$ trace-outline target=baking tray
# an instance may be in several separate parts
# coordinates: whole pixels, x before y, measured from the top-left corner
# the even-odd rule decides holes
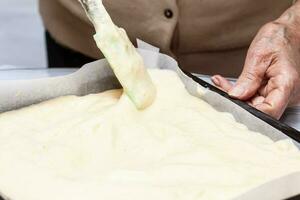
[[[225,92],[196,76],[191,73],[184,70],[182,70],[185,74],[191,78],[203,87],[208,89],[224,97],[232,102],[236,104],[256,117],[262,120],[278,130],[285,134],[289,137],[300,143],[300,133],[299,131],[280,121],[264,113],[249,105],[243,101],[238,100],[231,97]]]
[[[92,93],[97,93],[106,90],[120,87],[119,84],[105,60],[100,60],[85,66],[76,72],[65,76],[41,79],[37,78],[30,81],[26,80],[6,81],[0,82],[0,112],[16,109],[63,95],[84,95]],[[145,50],[139,50],[145,61],[146,65],[155,68],[169,69],[177,72],[191,94],[202,98],[208,102],[219,111],[230,112],[235,116],[236,120],[248,126],[251,130],[260,132],[268,136],[275,141],[280,139],[291,138],[298,146],[300,142],[300,132],[277,120],[272,118],[265,114],[253,108],[241,101],[231,98],[224,92],[186,71],[184,73],[179,69],[176,61],[168,56],[154,52]],[[295,174],[296,179],[295,183],[300,183],[300,174]],[[236,199],[251,199],[252,195],[247,195]],[[272,192],[271,188],[266,185],[267,191]],[[280,183],[272,184],[280,188]],[[300,195],[291,199],[300,199]],[[300,189],[296,189],[297,194],[300,194]],[[15,98],[15,103],[10,101]],[[202,91],[199,93],[199,85]],[[10,90],[6,90],[9,86]],[[285,181],[290,179],[285,178]],[[257,199],[264,199],[262,198],[254,198]],[[8,108],[5,110],[2,108]]]
[[[231,97],[225,92],[196,76],[189,72],[182,69],[183,72],[192,79],[203,87],[208,89],[222,96],[227,99],[236,104],[256,117],[262,120],[273,127],[285,134],[289,137],[300,143],[300,132],[284,123],[283,123],[268,115],[260,111],[244,102],[237,99],[235,99]],[[286,199],[289,200],[300,200],[300,193],[299,195]]]

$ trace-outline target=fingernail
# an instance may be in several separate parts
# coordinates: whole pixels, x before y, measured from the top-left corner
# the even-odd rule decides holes
[[[220,85],[220,82],[218,78],[214,77],[212,77],[213,83],[218,86]]]
[[[230,92],[229,90],[229,95],[233,97],[240,97],[244,92],[244,90],[241,86],[238,86],[234,87]]]

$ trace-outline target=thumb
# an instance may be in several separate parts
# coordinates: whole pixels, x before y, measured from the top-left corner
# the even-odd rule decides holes
[[[235,98],[237,98],[241,100],[246,100],[250,98],[256,94],[258,89],[259,89],[264,79],[267,69],[270,65],[271,61],[269,62],[267,61],[269,56],[267,55],[261,55],[250,53],[248,52],[244,68],[241,74],[233,88],[228,91],[229,95]]]

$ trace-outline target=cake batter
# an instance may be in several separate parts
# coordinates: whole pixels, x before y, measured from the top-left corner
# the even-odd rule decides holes
[[[157,90],[157,97],[151,106],[144,110],[138,110],[128,96],[123,94],[121,90],[114,90],[82,97],[71,96],[63,97],[15,111],[0,114],[0,193],[12,200],[100,200],[175,200],[230,199],[246,192],[255,187],[274,179],[300,170],[300,152],[290,140],[274,142],[267,137],[249,130],[243,125],[236,122],[231,114],[218,112],[204,101],[189,94],[175,72],[164,70],[149,70],[150,75]]]

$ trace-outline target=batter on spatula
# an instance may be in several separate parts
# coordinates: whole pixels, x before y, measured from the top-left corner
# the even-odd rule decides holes
[[[95,27],[96,33],[94,36],[97,45],[106,58],[124,89],[124,91],[130,98],[138,109],[143,109],[152,104],[156,94],[156,90],[149,75],[148,74],[144,65],[142,57],[137,52],[135,48],[129,39],[124,29],[118,27],[114,24],[104,6],[103,5],[101,0],[80,0],[89,18]]]

